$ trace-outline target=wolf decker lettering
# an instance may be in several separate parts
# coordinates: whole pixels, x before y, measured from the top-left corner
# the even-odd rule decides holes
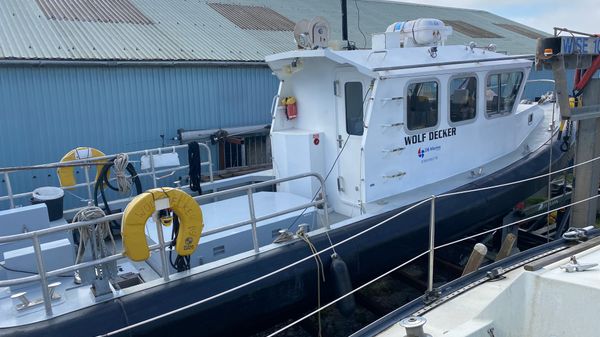
[[[449,137],[456,136],[456,127],[450,128],[423,133],[418,134],[404,137],[405,145],[409,145],[416,144],[424,142],[428,140],[435,140]]]

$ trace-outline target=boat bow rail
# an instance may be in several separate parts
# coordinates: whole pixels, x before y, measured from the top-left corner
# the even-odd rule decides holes
[[[206,194],[194,197],[195,201],[199,202],[233,194],[237,195],[241,192],[246,193],[249,207],[249,219],[204,231],[202,237],[212,235],[234,229],[247,225],[251,225],[254,254],[260,253],[260,247],[257,238],[257,223],[284,215],[314,207],[323,208],[323,226],[327,231],[330,227],[325,186],[325,180],[320,174],[311,172],[278,179],[274,179]],[[47,318],[53,316],[52,295],[49,285],[48,278],[56,277],[88,267],[92,267],[127,257],[123,252],[81,263],[49,271],[45,270],[40,237],[55,233],[68,231],[109,221],[121,220],[124,213],[120,212],[92,220],[76,222],[49,228],[19,234],[0,237],[0,244],[10,243],[22,240],[32,240],[34,252],[37,264],[37,274],[29,276],[0,281],[0,288],[21,285],[27,283],[39,281],[41,286],[43,302]],[[321,186],[321,198],[314,198],[308,202],[262,216],[256,216],[254,209],[254,202],[253,195],[255,190],[294,180],[304,179],[315,178]],[[159,251],[162,257],[165,253],[165,249],[173,242],[164,240],[163,236],[158,236],[159,242],[148,247],[150,251]],[[166,259],[160,258],[164,281],[169,281],[171,277]],[[160,222],[156,224],[160,231]],[[92,231],[93,235],[97,235],[97,231]]]

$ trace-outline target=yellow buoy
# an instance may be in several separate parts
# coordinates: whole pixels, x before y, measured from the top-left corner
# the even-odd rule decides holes
[[[91,158],[104,157],[105,155],[103,152],[97,149],[89,147],[78,147],[66,153],[60,161],[62,163],[67,163],[75,160]],[[76,179],[74,173],[74,167],[60,167],[57,169],[57,173],[61,187],[70,187],[76,185]],[[100,165],[96,165],[96,176],[95,180],[97,180],[101,170],[102,165],[98,164]]]
[[[137,196],[127,205],[122,218],[121,231],[124,250],[124,254],[134,261],[145,261],[150,255],[146,238],[145,231],[146,222],[157,210],[156,205],[158,200],[168,199],[168,208],[172,209],[179,218],[180,222],[175,245],[176,252],[181,256],[187,256],[192,254],[196,249],[204,226],[201,208],[195,200],[188,194],[178,189],[170,188],[155,188],[147,191]]]

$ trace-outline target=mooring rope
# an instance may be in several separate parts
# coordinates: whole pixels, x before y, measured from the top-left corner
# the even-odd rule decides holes
[[[307,244],[310,249],[313,256],[314,256],[317,267],[317,300],[318,322],[318,337],[322,337],[321,309],[321,279],[324,284],[325,278],[324,265],[321,258],[319,254],[317,254],[318,251],[314,245],[311,241],[304,229],[305,228],[300,227],[296,234],[301,239]]]
[[[129,194],[131,189],[132,181],[132,177],[126,176],[125,172],[126,172],[129,161],[128,155],[125,153],[120,153],[115,156],[113,164],[117,181],[118,191],[125,194]]]
[[[79,264],[82,260],[85,252],[85,246],[89,240],[90,244],[93,237],[97,252],[103,257],[108,254],[103,240],[107,237],[111,238],[112,246],[112,255],[116,254],[116,244],[110,229],[109,221],[104,221],[93,225],[83,226],[78,228],[79,236],[79,242],[75,264]],[[105,213],[101,208],[94,206],[89,206],[76,213],[73,219],[73,222],[86,221],[97,219],[105,217]],[[96,234],[94,237],[94,225],[96,228]]]

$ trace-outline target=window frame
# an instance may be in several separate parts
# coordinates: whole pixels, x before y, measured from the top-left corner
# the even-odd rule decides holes
[[[404,112],[404,127],[405,133],[411,135],[416,134],[420,134],[425,132],[432,131],[438,129],[441,123],[441,114],[442,88],[442,84],[440,78],[436,77],[427,77],[423,78],[412,79],[406,82],[403,91],[403,96],[404,104],[403,102]],[[408,128],[408,90],[409,86],[415,83],[424,83],[427,82],[436,82],[438,91],[437,100],[437,123],[432,126],[424,128],[412,130]]]
[[[468,73],[461,73],[452,75],[448,78],[447,87],[447,100],[448,106],[447,121],[450,126],[455,126],[464,125],[468,124],[473,123],[479,118],[481,109],[482,109],[480,102],[481,102],[481,87],[479,83],[482,83],[481,78],[478,74],[474,72]],[[451,121],[451,82],[456,79],[461,78],[468,78],[470,77],[475,78],[477,82],[476,85],[475,116],[472,118],[455,122]]]
[[[522,69],[504,69],[502,70],[497,70],[489,72],[485,75],[485,85],[483,88],[483,107],[484,115],[486,119],[490,119],[499,118],[512,115],[514,113],[518,103],[517,97],[521,97],[522,92],[524,88],[525,78],[525,71]],[[521,78],[518,92],[517,93],[511,111],[503,113],[499,112],[492,114],[488,113],[487,108],[487,100],[485,94],[488,87],[488,81],[489,77],[496,75],[501,75],[507,73],[521,73]],[[500,96],[502,83],[499,83]]]
[[[365,110],[363,98],[365,94],[364,88],[365,88],[363,81],[357,80],[349,80],[343,82],[343,89],[344,111],[344,117],[345,131],[347,135],[360,137],[364,136],[365,132],[364,122],[365,116]],[[363,125],[362,130],[360,134],[350,133],[348,128],[349,124],[348,117],[348,108],[347,93],[346,86],[350,83],[359,83],[361,87],[360,104],[361,109],[362,113],[362,119]]]

